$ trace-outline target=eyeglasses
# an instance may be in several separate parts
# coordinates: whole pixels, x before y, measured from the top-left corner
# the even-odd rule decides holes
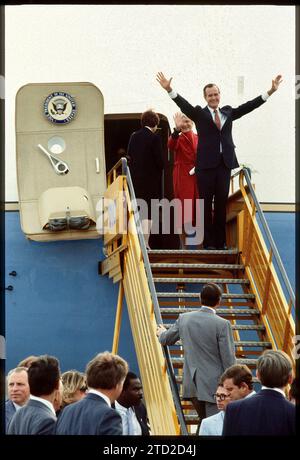
[[[223,394],[219,394],[217,393],[213,395],[215,399],[221,399],[219,400],[223,401],[228,398],[229,398],[230,395]]]

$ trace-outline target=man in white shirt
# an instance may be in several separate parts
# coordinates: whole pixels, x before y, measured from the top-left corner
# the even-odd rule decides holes
[[[140,379],[132,372],[128,372],[123,385],[123,390],[115,404],[115,408],[121,416],[122,420],[123,435],[149,435],[149,430],[146,409],[142,402],[143,394],[142,385]]]
[[[5,411],[6,427],[6,431],[11,420],[16,411],[18,410],[27,403],[30,395],[30,390],[28,382],[28,376],[26,367],[17,367],[17,368],[10,370],[7,377],[8,399],[5,403]]]
[[[8,429],[8,434],[27,435],[47,435],[54,434],[54,430],[56,421],[56,416],[53,404],[60,385],[60,376],[59,361],[53,356],[43,355],[31,364],[28,370],[28,381],[30,389],[30,399],[27,404],[17,411],[10,422]]]

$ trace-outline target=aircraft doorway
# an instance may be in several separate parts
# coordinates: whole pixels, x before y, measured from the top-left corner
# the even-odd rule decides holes
[[[120,158],[118,153],[119,149],[127,150],[129,139],[132,133],[140,129],[141,125],[140,121],[141,113],[133,113],[131,114],[105,114],[104,119],[105,157],[106,163],[106,169],[108,172]],[[158,133],[161,137],[163,149],[164,162],[165,166],[162,182],[161,196],[171,200],[173,199],[173,183],[172,179],[173,159],[168,150],[167,145],[168,138],[170,134],[170,127],[167,117],[159,113],[160,119],[160,123]],[[170,235],[150,235],[150,246],[154,249],[175,249],[179,248],[179,239],[178,235],[174,234],[174,226],[171,224]]]

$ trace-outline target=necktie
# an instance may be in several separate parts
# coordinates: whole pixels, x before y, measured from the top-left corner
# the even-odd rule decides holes
[[[221,122],[217,109],[214,110],[215,118],[215,123],[219,130],[221,130]]]

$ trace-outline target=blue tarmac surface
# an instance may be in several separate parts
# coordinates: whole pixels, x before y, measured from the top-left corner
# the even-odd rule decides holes
[[[98,276],[97,262],[103,259],[101,240],[86,240],[62,242],[40,243],[27,240],[21,231],[18,212],[6,212],[6,286],[13,285],[14,291],[6,291],[6,335],[7,357],[6,370],[12,369],[24,357],[32,354],[37,355],[47,353],[56,356],[60,359],[62,371],[74,368],[83,371],[86,364],[96,353],[111,349],[113,336],[118,287],[107,277]],[[265,213],[267,220],[293,288],[295,288],[295,213]],[[132,371],[139,373],[126,306],[124,304],[119,354],[129,362]],[[18,273],[14,278],[8,274],[14,270]],[[251,338],[245,335],[244,340]]]

